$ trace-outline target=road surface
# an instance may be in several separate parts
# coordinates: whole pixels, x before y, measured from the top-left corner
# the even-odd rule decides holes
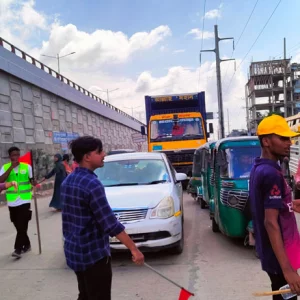
[[[184,199],[185,225],[185,251],[180,255],[172,255],[166,252],[146,254],[146,262],[173,280],[183,285],[196,295],[190,299],[227,300],[237,299],[242,300],[255,299],[252,295],[253,291],[269,290],[269,278],[261,271],[259,261],[252,250],[244,247],[240,241],[233,241],[218,233],[213,233],[207,210],[201,210],[199,204],[192,199],[189,195],[185,194]],[[64,257],[61,230],[61,214],[53,211],[48,207],[49,197],[38,199],[40,223],[42,238],[42,254],[38,256],[38,250],[35,220],[35,214],[30,224],[29,232],[32,243],[32,252],[23,255],[20,260],[16,260],[10,256],[13,249],[15,231],[12,223],[10,223],[7,207],[0,207],[0,300],[30,300],[34,299],[53,300],[77,300],[77,284],[75,274],[66,266]],[[112,300],[174,300],[179,298],[179,289],[144,267],[135,266],[131,261],[129,253],[113,254],[113,277]]]

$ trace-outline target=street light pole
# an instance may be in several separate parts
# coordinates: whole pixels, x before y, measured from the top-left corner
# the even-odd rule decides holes
[[[139,106],[133,107],[134,106],[128,107],[122,106],[127,109],[131,109],[131,115],[133,118],[133,113],[134,109],[141,107],[139,104]]]
[[[65,57],[76,53],[77,52],[71,52],[71,53],[61,56],[58,54],[56,56],[42,55],[40,56],[47,57],[57,59],[58,67],[58,72],[60,75],[60,59]]]
[[[106,92],[107,94],[107,102],[110,103],[109,98],[109,93],[120,89],[118,88],[111,90],[105,89],[107,90],[97,89],[97,91]]]

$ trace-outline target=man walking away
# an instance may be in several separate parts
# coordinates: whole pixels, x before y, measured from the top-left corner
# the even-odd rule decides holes
[[[19,162],[20,154],[20,149],[16,147],[11,147],[8,151],[9,157],[11,161],[3,166],[0,171],[0,183],[4,182],[9,183],[16,182],[18,186],[18,190],[12,186],[6,190],[6,196],[7,204],[9,209],[11,222],[13,223],[17,231],[14,248],[13,257],[20,258],[22,253],[25,253],[31,250],[31,246],[29,238],[27,234],[28,224],[31,219],[32,211],[30,210],[32,195],[32,184],[34,184],[32,173],[32,168],[29,164]]]
[[[101,140],[88,136],[84,136],[72,141],[70,147],[73,155],[76,161],[80,164],[63,182],[61,188],[61,193],[63,205],[62,215],[63,223],[63,232],[65,241],[64,248],[66,259],[68,266],[75,271],[77,277],[79,293],[78,300],[111,300],[111,287],[112,275],[109,236],[115,236],[131,251],[133,261],[137,264],[143,264],[144,260],[143,254],[139,251],[134,243],[124,231],[124,226],[118,222],[107,201],[104,188],[94,172],[95,169],[103,167],[105,154],[103,149]]]
[[[250,175],[250,196],[251,208],[256,238],[256,249],[261,261],[262,269],[267,272],[270,278],[272,290],[277,290],[288,283],[293,293],[300,295],[300,278],[296,272],[300,267],[300,238],[294,213],[292,207],[292,199],[291,190],[284,178],[279,162],[280,159],[289,155],[291,143],[290,138],[299,135],[291,131],[287,123],[283,117],[276,115],[272,115],[262,120],[258,127],[257,132],[261,145],[261,157],[256,159]],[[282,295],[276,295],[273,299],[282,299]],[[298,299],[296,296],[290,299]]]

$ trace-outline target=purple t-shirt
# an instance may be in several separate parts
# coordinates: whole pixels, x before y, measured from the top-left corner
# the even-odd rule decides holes
[[[284,178],[280,167],[276,162],[268,159],[257,158],[250,174],[250,199],[256,243],[256,248],[260,258],[263,270],[269,273],[274,274],[282,273],[279,263],[272,248],[267,232],[264,225],[265,209],[271,208],[279,210],[279,225],[281,229],[285,250],[292,267],[296,270],[300,267],[300,238],[297,226],[295,215],[292,209],[292,201],[291,190]]]

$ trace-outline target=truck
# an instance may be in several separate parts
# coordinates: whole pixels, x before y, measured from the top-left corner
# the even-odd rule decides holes
[[[192,93],[169,95],[145,96],[145,101],[146,121],[148,140],[148,151],[151,152],[157,151],[165,153],[171,163],[177,172],[184,173],[189,177],[184,184],[184,188],[186,188],[188,181],[192,174],[193,156],[196,149],[207,142],[210,133],[213,133],[213,126],[209,123],[209,133],[207,127],[205,96],[205,92]],[[142,125],[142,135],[147,131]]]

